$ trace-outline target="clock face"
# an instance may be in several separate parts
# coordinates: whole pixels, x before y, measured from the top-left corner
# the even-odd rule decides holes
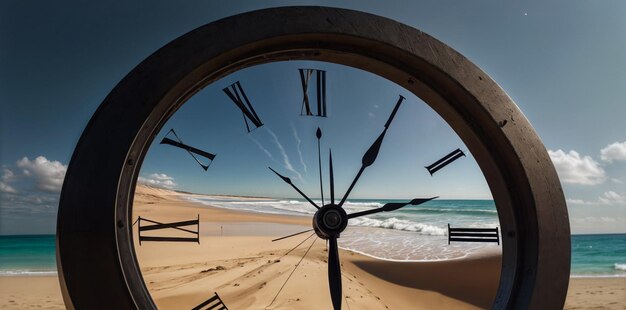
[[[159,308],[210,308],[221,304],[230,309],[407,309],[437,300],[436,307],[490,306],[498,288],[501,252],[498,214],[488,186],[474,158],[452,128],[418,97],[384,78],[351,67],[316,61],[283,61],[247,67],[211,83],[190,97],[162,126],[143,161],[137,181],[132,209],[134,249],[146,288]]]
[[[555,170],[543,144],[517,106],[495,82],[463,56],[423,32],[379,16],[342,9],[319,7],[281,7],[240,14],[207,24],[172,41],[137,66],[107,96],[83,132],[68,167],[60,200],[57,227],[57,261],[63,297],[69,308],[146,309],[159,308],[303,309],[434,308],[474,307],[562,309],[569,281],[570,237],[565,199]],[[367,70],[406,88],[357,70],[313,61],[326,61]],[[411,94],[424,99],[437,115]]]

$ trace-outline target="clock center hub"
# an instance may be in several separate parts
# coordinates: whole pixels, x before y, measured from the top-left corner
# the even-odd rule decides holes
[[[347,213],[341,208],[334,204],[328,204],[319,209],[315,214],[313,218],[313,227],[316,233],[320,238],[325,239],[332,237],[339,237],[339,234],[347,227],[348,221]]]

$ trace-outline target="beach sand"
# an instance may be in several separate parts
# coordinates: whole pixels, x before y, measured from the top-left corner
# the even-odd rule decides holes
[[[147,242],[139,246],[136,239],[136,252],[146,283],[158,306],[164,308],[191,308],[205,301],[217,292],[228,307],[234,309],[331,309],[327,275],[327,255],[325,241],[313,236],[293,251],[289,251],[312,234],[310,233],[271,243],[272,238],[310,229],[310,218],[304,217],[250,213],[198,206],[163,190],[139,188],[135,203],[135,214],[162,222],[170,222],[196,219],[199,213],[201,224],[201,244]],[[342,269],[344,300],[342,309],[476,309],[489,307],[496,291],[499,278],[500,258],[494,255],[469,259],[428,263],[383,261],[348,251],[340,250]],[[185,236],[184,232],[170,232],[171,236]],[[287,284],[280,290],[288,277]],[[290,275],[298,263],[297,269]]]
[[[304,217],[248,213],[201,206],[183,199],[175,192],[139,186],[136,195],[134,217],[140,216],[162,222],[172,222],[200,218],[200,243],[177,243],[145,242],[139,246],[135,229],[136,252],[147,286],[159,308],[189,309],[209,299],[216,291],[229,309],[331,309],[328,287],[325,242],[313,235],[293,251],[288,252],[311,234],[305,234],[275,242],[271,239],[310,228],[310,219]],[[499,255],[483,255],[462,259],[434,262],[393,262],[383,261],[340,249],[344,297],[342,309],[477,309],[490,307],[499,281],[500,259]],[[0,309],[63,309],[57,277],[6,276],[0,278]],[[565,309],[626,309],[626,278],[572,278]],[[185,233],[174,232],[170,235],[188,237]],[[287,284],[280,290],[288,277]]]
[[[59,287],[58,277],[54,276],[2,276],[0,280],[0,309],[65,309]],[[570,287],[564,309],[626,309],[626,278],[571,278]],[[438,297],[427,302],[433,303],[431,309],[443,309],[441,305],[436,304]],[[238,309],[231,306],[233,310]],[[357,309],[355,306],[350,309]]]
[[[58,276],[0,276],[0,309],[65,309],[61,294]]]
[[[567,297],[564,309],[626,309],[626,277],[616,277],[614,278],[571,278]]]

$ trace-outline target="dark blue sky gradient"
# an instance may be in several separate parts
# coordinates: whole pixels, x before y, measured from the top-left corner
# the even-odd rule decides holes
[[[69,1],[59,2],[7,0],[0,2],[0,164],[15,174],[10,184],[18,194],[0,193],[0,234],[54,232],[58,192],[38,189],[35,179],[22,173],[17,161],[25,157],[32,161],[38,156],[67,165],[79,136],[103,98],[133,67],[166,43],[193,29],[222,17],[259,8],[288,5],[325,5],[356,9],[388,17],[420,29],[451,46],[479,66],[504,88],[526,115],[550,150],[575,151],[599,163],[606,175],[606,181],[595,185],[563,184],[567,199],[589,202],[569,205],[572,224],[579,232],[624,231],[613,219],[626,219],[626,202],[609,205],[594,204],[600,196],[610,191],[626,197],[626,165],[625,161],[609,163],[600,161],[600,150],[610,144],[626,141],[626,101],[623,90],[626,80],[626,2],[620,1],[428,1],[193,1],[97,2]],[[362,131],[362,138],[354,139],[336,159],[345,169],[336,177],[343,188],[353,175],[362,152],[381,128],[400,90],[391,85],[378,92],[371,85],[386,85],[367,74],[335,68],[329,79],[352,74],[361,83],[332,90],[337,101],[368,101],[369,110],[363,109],[363,113],[376,112],[368,131]],[[220,91],[232,80],[223,80],[194,97],[171,122],[188,143],[198,141],[210,148],[210,141],[219,141],[218,132],[204,126],[206,103],[217,105],[225,118],[215,119],[214,127],[243,130],[241,117]],[[167,173],[179,186],[196,190],[238,184],[236,175],[218,184],[184,163],[166,169],[166,160],[179,154],[153,149],[142,171],[146,177],[153,173]],[[316,145],[305,139],[307,131],[319,124],[292,120],[282,122],[263,112],[268,125],[285,145],[291,162],[300,170],[291,123],[299,133],[310,180],[315,180],[316,157],[309,154]],[[286,95],[299,99],[297,74],[289,64],[278,64],[271,72],[294,76],[291,80],[257,81],[261,76],[252,69],[232,78],[241,80],[246,90],[264,102],[281,94],[283,83],[291,83],[295,90]],[[401,119],[410,115],[430,115],[417,99],[412,97],[414,114],[401,114],[385,143],[387,148],[401,147],[405,137],[396,132],[421,132],[431,117],[424,117],[419,125],[412,125],[413,119]],[[420,179],[404,178],[397,181],[407,187],[394,187],[393,196],[409,197],[413,193],[408,186],[421,185],[419,194],[436,193],[437,187]],[[344,129],[330,124],[321,124],[328,126],[327,147],[341,148]],[[458,179],[456,190],[447,192],[454,198],[474,193],[486,194],[483,187],[464,187]],[[271,162],[247,136],[228,132],[245,144],[245,150]],[[471,160],[456,167],[467,174],[466,183],[479,177]],[[221,166],[230,150],[223,150],[211,168],[214,175],[226,175]],[[446,150],[458,142],[447,136],[445,125],[434,124],[444,142]],[[366,197],[376,185],[365,179],[354,195]],[[417,150],[420,140],[406,150],[427,158],[434,157],[436,150]],[[266,129],[251,134],[265,145],[274,145]],[[372,180],[393,168],[383,163],[370,172]],[[314,181],[307,180],[305,188],[314,191]],[[283,190],[272,187],[272,195],[284,195]],[[236,171],[262,173],[243,167]],[[453,182],[453,178],[442,176],[441,181]],[[182,118],[198,120],[197,126]],[[379,105],[379,111],[372,111],[374,103]],[[207,129],[201,136],[199,128]],[[419,156],[412,160],[421,163]]]

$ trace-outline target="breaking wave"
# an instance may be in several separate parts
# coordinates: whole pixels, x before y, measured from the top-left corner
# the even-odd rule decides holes
[[[363,217],[350,219],[349,224],[354,226],[369,227],[382,228],[413,232],[417,232],[424,235],[439,236],[443,236],[447,235],[447,230],[448,229],[426,224],[418,223],[411,221],[394,218],[391,218],[382,220]]]

